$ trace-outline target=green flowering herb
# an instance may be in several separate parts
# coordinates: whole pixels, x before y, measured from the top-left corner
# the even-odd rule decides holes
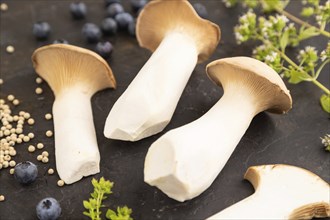
[[[245,7],[252,9],[254,9],[258,7],[262,9],[262,11],[267,13],[272,12],[276,12],[280,14],[284,15],[294,22],[303,26],[308,27],[306,28],[313,27],[317,32],[317,33],[321,34],[327,37],[330,37],[330,33],[324,30],[326,26],[330,21],[330,1],[326,1],[325,5],[320,5],[319,0],[303,0],[302,2],[304,5],[300,14],[301,16],[306,17],[313,17],[313,16],[319,27],[315,27],[293,15],[285,10],[285,8],[291,0],[222,0],[227,8],[232,7],[240,3]]]
[[[102,220],[101,216],[102,212],[101,213],[100,208],[106,207],[102,204],[102,201],[106,199],[108,195],[112,193],[111,189],[113,188],[114,183],[104,179],[102,176],[99,181],[93,178],[92,180],[92,184],[94,188],[94,192],[90,194],[91,196],[88,201],[86,200],[83,201],[84,208],[88,210],[89,211],[84,211],[83,214],[89,217],[93,220]],[[134,220],[130,216],[132,212],[133,211],[126,206],[122,207],[118,207],[117,209],[117,213],[109,208],[106,213],[106,218],[112,220]]]
[[[325,25],[329,23],[330,11],[330,1],[326,1],[325,5],[320,5],[318,0],[306,0],[305,7],[302,11],[306,16],[313,10],[314,15],[320,27],[315,27],[304,22],[284,10],[289,1],[271,0],[243,0],[244,4],[251,9],[239,18],[238,25],[234,27],[234,31],[237,43],[240,44],[249,41],[255,41],[263,43],[253,50],[253,56],[257,59],[262,61],[269,65],[283,77],[287,78],[289,83],[296,84],[304,81],[313,83],[325,93],[320,98],[320,103],[324,111],[330,113],[330,93],[329,89],[317,80],[322,70],[330,61],[330,43],[328,43],[326,49],[319,53],[313,46],[308,46],[300,50],[295,60],[286,55],[286,47],[298,47],[301,41],[321,35],[330,38],[330,33],[324,30]],[[258,6],[281,13],[265,17],[256,15],[251,8]],[[231,6],[239,1],[230,1]],[[301,24],[300,28],[294,23]],[[225,1],[227,6],[229,1]]]
[[[323,137],[321,137],[322,144],[324,145],[325,149],[325,150],[330,152],[330,135],[328,134],[327,134]]]
[[[132,210],[126,206],[122,207],[118,207],[117,210],[117,214],[115,211],[108,209],[106,214],[106,218],[112,220],[134,220],[130,216],[132,212]]]

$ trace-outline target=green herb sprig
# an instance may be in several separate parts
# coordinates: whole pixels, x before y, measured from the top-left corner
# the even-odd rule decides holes
[[[330,152],[330,134],[327,134],[323,137],[321,137],[321,141],[324,146],[326,151]]]
[[[88,201],[86,200],[83,201],[83,205],[86,210],[88,211],[84,211],[83,214],[89,217],[93,220],[102,220],[101,215],[102,213],[100,209],[106,206],[102,205],[102,201],[106,199],[108,195],[112,193],[112,188],[114,184],[114,183],[104,179],[102,176],[98,182],[94,177],[91,182],[94,188],[94,192],[90,194],[91,196]],[[117,212],[114,211],[110,209],[107,210],[106,214],[106,218],[112,220],[132,220],[134,219],[129,216],[132,214],[132,210],[126,206],[122,207],[117,207]]]
[[[288,78],[289,83],[296,84],[304,81],[311,82],[324,92],[320,98],[320,103],[324,111],[330,113],[330,90],[317,80],[322,70],[330,61],[330,43],[328,43],[326,48],[320,53],[313,46],[308,46],[300,50],[298,56],[294,59],[290,58],[286,53],[287,47],[297,47],[301,41],[317,36],[322,35],[328,38],[330,37],[330,33],[325,30],[326,25],[330,22],[330,3],[328,0],[324,5],[320,5],[319,0],[307,0],[303,1],[305,7],[302,8],[301,15],[307,17],[315,16],[318,27],[309,24],[303,21],[284,10],[290,0],[242,0],[243,4],[247,7],[251,9],[239,18],[239,23],[234,29],[236,39],[238,44],[251,40],[263,43],[253,50],[253,56],[269,65],[283,77]],[[258,16],[251,10],[259,6],[265,12],[275,11],[279,13],[268,17]],[[228,8],[237,4],[238,0],[223,0]],[[300,24],[300,28],[296,27],[295,23]],[[296,23],[289,22],[290,20]]]

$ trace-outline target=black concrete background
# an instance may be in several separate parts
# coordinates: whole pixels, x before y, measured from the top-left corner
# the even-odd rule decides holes
[[[238,18],[244,11],[241,7],[227,9],[220,0],[206,0],[201,2],[207,6],[210,20],[220,25],[222,32],[221,42],[210,59],[196,67],[183,93],[171,122],[162,133],[134,143],[106,139],[103,135],[103,128],[106,117],[113,104],[124,91],[137,73],[150,56],[150,52],[138,46],[137,40],[125,33],[120,33],[115,36],[103,38],[111,41],[115,48],[109,63],[116,77],[118,85],[117,90],[107,90],[97,93],[92,100],[94,119],[101,156],[101,172],[93,177],[99,178],[103,176],[115,183],[112,194],[104,203],[107,207],[114,208],[119,205],[127,205],[132,208],[134,219],[203,219],[252,194],[254,188],[246,181],[242,179],[247,167],[254,165],[281,163],[303,167],[317,174],[329,183],[330,177],[330,154],[323,150],[319,137],[330,132],[329,115],[322,111],[318,102],[321,91],[310,83],[302,83],[294,86],[286,83],[291,92],[293,100],[293,109],[286,115],[277,115],[262,113],[256,116],[228,162],[211,187],[198,197],[183,203],[170,199],[159,190],[143,182],[143,169],[144,159],[149,146],[158,138],[167,131],[197,119],[215,104],[222,94],[222,90],[209,81],[205,73],[205,66],[213,60],[232,56],[251,55],[253,43],[238,45],[234,41],[233,28]],[[27,153],[28,144],[17,145],[16,162],[30,160],[38,165],[39,173],[37,181],[26,188],[19,185],[9,173],[9,169],[0,170],[0,194],[5,195],[6,201],[0,203],[0,220],[36,219],[35,206],[42,198],[49,196],[55,197],[60,202],[62,209],[61,219],[88,219],[81,214],[84,210],[82,201],[88,198],[92,188],[90,176],[72,185],[68,185],[61,188],[56,185],[58,175],[50,176],[46,174],[49,167],[55,168],[54,147],[53,139],[45,136],[45,131],[53,128],[52,122],[44,120],[44,114],[51,112],[54,96],[46,83],[42,84],[44,94],[37,96],[34,92],[36,87],[35,74],[30,59],[32,52],[38,47],[59,38],[66,38],[71,44],[93,49],[95,45],[86,44],[81,34],[82,25],[87,21],[99,24],[106,14],[102,0],[85,1],[88,7],[87,19],[80,21],[73,21],[68,10],[71,1],[6,0],[10,10],[1,13],[1,66],[0,73],[5,82],[1,87],[1,98],[13,93],[22,103],[13,111],[27,110],[37,122],[33,127],[26,127],[28,131],[33,131],[37,136],[31,143],[44,142],[46,150],[50,153],[50,161],[47,165],[36,161],[37,153]],[[32,35],[32,24],[39,20],[49,22],[52,28],[51,38],[45,42],[37,42]],[[302,45],[315,45],[319,49],[326,45],[326,39],[322,37],[304,41]],[[329,87],[329,64],[321,74],[320,81]],[[292,1],[287,10],[297,13],[301,6],[299,1]],[[7,45],[14,45],[15,53],[7,54],[5,50]],[[294,56],[298,53],[298,49],[292,49],[288,51]],[[130,10],[128,2],[124,0],[125,10]]]

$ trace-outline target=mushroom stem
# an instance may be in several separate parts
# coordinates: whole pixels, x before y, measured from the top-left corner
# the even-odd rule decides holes
[[[82,177],[98,173],[100,169],[99,166],[100,157],[94,128],[93,117],[90,99],[92,95],[88,92],[84,92],[84,88],[75,87],[61,91],[61,93],[57,94],[53,107],[55,138],[55,147],[56,166],[60,177],[67,184],[73,183],[81,179]]]
[[[110,112],[105,124],[104,135],[109,138],[116,139],[134,141],[139,140],[143,138],[157,133],[163,130],[170,120],[184,88],[197,62],[198,56],[198,52],[195,43],[191,37],[178,31],[174,31],[166,35],[159,46],[131,83],[127,89],[114,105]]]
[[[265,203],[262,198],[254,194],[237,203],[231,206],[223,211],[212,216],[208,218],[208,220],[229,219],[284,219],[283,216],[268,216],[270,215],[269,211],[266,207],[270,205],[269,203]],[[277,206],[272,206],[272,209],[276,209],[278,208],[280,204],[275,205]],[[249,214],[253,214],[253,216],[249,216]],[[274,217],[272,218],[269,217]]]
[[[170,197],[179,201],[184,201],[196,197],[209,187],[226,163],[236,146],[247,129],[251,121],[258,110],[252,99],[242,87],[238,93],[237,88],[232,87],[232,89],[228,89],[220,100],[205,114],[197,120],[186,125],[170,131],[164,135],[151,145],[146,157],[144,173],[146,182],[151,185],[156,186]]]

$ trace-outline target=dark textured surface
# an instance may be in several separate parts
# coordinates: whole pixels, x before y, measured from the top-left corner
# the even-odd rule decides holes
[[[197,66],[181,98],[171,122],[162,133],[135,143],[109,140],[103,136],[103,129],[106,116],[114,103],[127,87],[136,74],[150,56],[150,52],[139,47],[135,39],[124,33],[108,38],[114,45],[115,49],[109,62],[117,79],[118,86],[117,90],[105,90],[95,95],[92,100],[94,119],[101,156],[101,172],[93,177],[98,178],[102,176],[114,182],[113,194],[105,202],[106,206],[114,208],[118,205],[127,205],[132,208],[134,219],[203,219],[248,196],[253,193],[253,188],[248,182],[243,180],[243,175],[249,166],[262,164],[283,163],[303,167],[317,174],[329,183],[330,179],[330,156],[322,148],[319,136],[330,132],[329,116],[320,109],[318,102],[321,91],[308,82],[297,85],[287,85],[293,97],[293,109],[286,115],[275,115],[263,113],[256,116],[225,167],[208,190],[193,200],[182,203],[170,199],[159,190],[143,183],[143,163],[148,147],[165,132],[196,119],[205,113],[222,96],[222,90],[209,81],[204,70],[207,63],[218,58],[251,54],[253,44],[236,45],[233,34],[233,27],[237,21],[237,17],[243,12],[241,8],[226,9],[221,1],[215,0],[202,1],[207,7],[211,20],[222,27],[222,39],[216,51],[208,61]],[[44,165],[36,160],[38,153],[27,153],[27,143],[16,146],[18,154],[15,158],[16,162],[30,160],[39,166],[39,175],[36,182],[26,188],[19,185],[9,173],[9,169],[0,170],[0,194],[5,195],[6,201],[0,203],[0,220],[36,219],[35,206],[42,198],[50,196],[55,197],[60,202],[63,211],[60,219],[84,219],[82,201],[88,198],[92,188],[90,181],[92,177],[85,178],[78,182],[61,188],[56,185],[58,175],[50,176],[46,174],[48,167],[55,168],[54,147],[53,139],[44,137],[45,131],[52,128],[52,122],[44,120],[44,115],[51,111],[54,96],[46,83],[42,84],[44,94],[37,96],[34,92],[36,87],[34,71],[30,59],[32,52],[39,46],[60,38],[65,38],[72,44],[89,48],[95,47],[85,43],[81,34],[81,27],[87,21],[99,24],[106,13],[102,1],[86,1],[88,8],[87,19],[80,21],[73,21],[69,13],[69,1],[7,1],[10,10],[1,13],[1,77],[6,82],[1,87],[1,98],[13,93],[22,103],[13,111],[27,110],[37,122],[33,127],[25,127],[35,133],[36,137],[31,143],[44,142],[46,150],[50,153],[50,162]],[[40,20],[49,22],[52,28],[51,39],[47,42],[38,43],[31,34],[33,23]],[[304,44],[313,44],[320,48],[327,44],[323,38],[305,41]],[[329,64],[321,74],[320,81],[329,85]],[[17,51],[10,55],[5,52],[6,45],[13,45]],[[290,4],[289,10],[295,10],[299,5]],[[129,5],[125,1],[125,8],[129,10]],[[291,54],[297,54],[298,50],[293,50]]]

